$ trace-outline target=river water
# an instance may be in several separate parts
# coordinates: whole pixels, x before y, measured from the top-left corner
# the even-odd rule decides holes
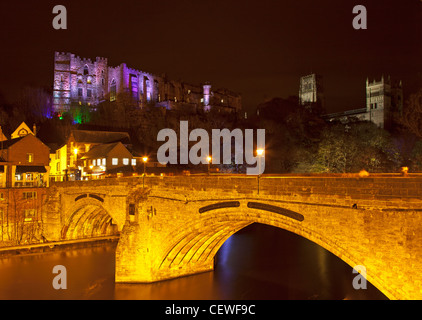
[[[354,275],[351,267],[323,248],[308,240],[287,231],[265,225],[253,224],[236,233],[226,241],[217,254],[215,271],[151,284],[114,284],[115,242],[93,247],[52,251],[47,253],[21,255],[0,258],[0,299],[155,299],[159,300],[202,299],[377,299],[387,299],[384,295],[369,283],[366,290],[355,290],[352,285]],[[54,265],[64,265],[67,271],[67,290],[57,290],[53,288],[52,281],[57,274],[52,273]]]

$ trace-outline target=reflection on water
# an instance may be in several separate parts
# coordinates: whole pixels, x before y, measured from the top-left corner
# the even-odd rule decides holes
[[[0,299],[176,299],[385,299],[384,295],[368,283],[368,290],[354,290],[352,286],[353,275],[351,267],[321,247],[303,238],[286,231],[272,227],[257,224],[253,224],[229,238],[218,252],[215,271],[151,284],[114,284],[115,244],[107,244],[102,247],[96,247],[21,256],[15,256],[0,259]],[[55,290],[52,285],[52,280],[56,275],[52,273],[53,267],[60,264],[67,268],[67,290]]]

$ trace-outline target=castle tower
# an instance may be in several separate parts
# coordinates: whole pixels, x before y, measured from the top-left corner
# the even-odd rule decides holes
[[[299,101],[301,105],[306,106],[310,108],[317,107],[323,109],[325,106],[325,101],[324,97],[322,80],[322,76],[313,73],[313,74],[308,75],[300,78]]]
[[[207,84],[203,85],[203,99],[204,109],[205,111],[209,111],[210,109],[210,102],[211,86],[209,83],[205,83]]]
[[[403,95],[402,82],[400,81],[395,85],[392,84],[390,76],[385,80],[383,75],[380,81],[373,80],[373,82],[369,82],[369,79],[366,80],[366,105],[367,113],[369,113],[370,120],[380,127],[389,130],[393,125],[395,115],[396,117],[401,115],[403,107]]]

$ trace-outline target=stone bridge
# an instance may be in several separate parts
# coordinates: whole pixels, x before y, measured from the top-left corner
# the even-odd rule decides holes
[[[244,176],[223,175],[213,176],[202,175],[198,176],[150,177],[138,177],[54,183],[49,189],[44,219],[45,232],[48,240],[78,239],[120,233],[116,254],[115,282],[151,282],[213,270],[214,256],[225,240],[238,231],[251,223],[260,223],[288,230],[320,245],[353,267],[357,265],[365,266],[368,280],[390,299],[422,299],[422,177],[378,176],[361,178],[357,176],[342,177],[338,176]]]

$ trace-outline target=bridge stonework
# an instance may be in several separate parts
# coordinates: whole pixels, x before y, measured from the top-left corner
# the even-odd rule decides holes
[[[145,177],[145,188],[142,187],[142,178],[125,178],[84,182],[55,183],[50,189],[46,215],[46,228],[53,239],[69,239],[116,233],[121,234],[116,251],[115,282],[153,282],[213,270],[214,257],[221,245],[233,234],[248,225],[255,222],[282,228],[317,243],[353,267],[357,265],[365,266],[368,280],[390,299],[422,299],[422,177],[390,177],[284,176],[264,177],[222,176]]]

